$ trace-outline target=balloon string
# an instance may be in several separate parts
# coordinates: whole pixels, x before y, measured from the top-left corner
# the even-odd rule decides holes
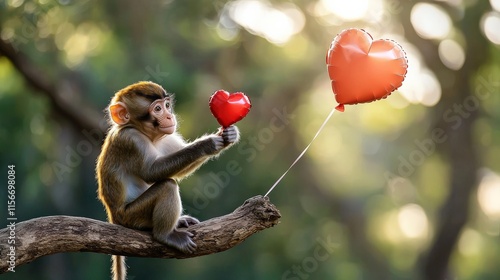
[[[320,127],[311,141],[290,166],[282,175],[272,186],[264,196],[266,198],[269,194],[279,183],[286,175],[291,169],[302,157],[306,152],[314,141],[318,136],[322,130],[333,114],[336,109],[334,107]]]

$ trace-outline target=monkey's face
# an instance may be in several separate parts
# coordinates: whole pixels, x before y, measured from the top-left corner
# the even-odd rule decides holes
[[[172,111],[172,101],[170,96],[165,98],[157,100],[150,104],[149,111],[150,114],[154,119],[152,123],[155,129],[164,134],[173,134],[176,130],[176,119],[174,114]]]

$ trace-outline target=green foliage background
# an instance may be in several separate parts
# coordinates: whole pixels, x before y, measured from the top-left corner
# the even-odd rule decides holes
[[[440,256],[442,242],[435,242],[439,232],[451,233],[453,247],[448,264],[448,279],[497,279],[500,275],[500,215],[487,215],[480,206],[476,189],[485,176],[499,176],[500,168],[500,48],[486,39],[480,29],[480,16],[493,11],[488,1],[442,1],[437,4],[448,12],[453,22],[453,35],[466,48],[466,62],[460,70],[447,69],[437,56],[439,40],[424,40],[415,33],[409,20],[411,8],[421,1],[385,1],[385,21],[337,20],[335,24],[325,24],[325,19],[312,12],[315,1],[259,1],[276,8],[292,5],[304,15],[305,27],[283,44],[275,44],[231,20],[224,14],[234,1],[189,1],[0,0],[0,32],[3,46],[14,46],[13,55],[32,70],[35,78],[45,81],[64,102],[57,105],[50,96],[22,73],[4,49],[0,49],[0,166],[16,165],[16,215],[20,221],[47,215],[73,215],[105,220],[104,209],[97,200],[94,167],[101,145],[92,141],[106,126],[103,111],[114,92],[138,80],[152,80],[177,95],[176,110],[181,120],[180,132],[191,140],[218,127],[208,108],[208,99],[215,90],[242,91],[250,97],[253,107],[249,115],[239,123],[243,141],[215,161],[209,163],[180,185],[186,211],[203,220],[230,212],[250,197],[265,193],[307,144],[335,104],[324,63],[326,50],[337,33],[348,27],[364,28],[376,36],[387,33],[401,39],[403,47],[415,50],[417,61],[436,76],[442,88],[442,97],[434,107],[408,103],[398,91],[387,99],[366,105],[347,106],[345,114],[336,113],[308,152],[269,197],[284,216],[278,226],[255,235],[227,252],[187,260],[128,259],[129,279],[427,279],[431,256]],[[110,256],[92,253],[69,253],[44,257],[0,277],[7,279],[105,279],[109,278]],[[410,238],[400,229],[402,209],[415,209],[415,205],[425,213],[423,234]],[[433,143],[433,148],[421,161],[415,154],[424,152],[419,143],[429,143],[436,128],[443,129],[448,139],[442,143]],[[454,109],[475,96],[479,106],[462,114]],[[86,127],[67,116],[68,111],[97,126]],[[400,167],[412,159],[411,172],[401,174]],[[5,190],[0,192],[1,206],[7,200]],[[455,215],[446,215],[448,209],[459,209]],[[454,219],[466,219],[455,229]],[[389,8],[397,4],[398,13]],[[500,196],[493,200],[500,205]]]

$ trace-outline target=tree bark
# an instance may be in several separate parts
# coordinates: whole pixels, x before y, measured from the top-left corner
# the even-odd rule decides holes
[[[194,234],[193,240],[197,245],[196,251],[192,254],[183,253],[153,240],[150,232],[135,230],[118,225],[82,217],[60,216],[52,216],[36,218],[15,225],[15,245],[9,245],[7,241],[0,244],[0,254],[3,259],[0,263],[0,274],[9,270],[9,262],[5,261],[11,251],[11,246],[15,247],[15,267],[31,262],[40,257],[57,253],[70,252],[88,252],[139,257],[162,258],[189,258],[216,253],[227,250],[237,245],[253,234],[278,224],[281,216],[279,210],[271,203],[267,197],[257,196],[247,200],[244,204],[231,213],[224,216],[211,219],[189,227],[188,230]],[[12,233],[10,228],[5,228],[0,231],[0,240],[7,240]]]

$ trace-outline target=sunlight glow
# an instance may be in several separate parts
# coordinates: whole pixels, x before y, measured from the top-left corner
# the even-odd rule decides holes
[[[398,218],[397,211],[390,211],[380,217],[380,225],[382,230],[379,232],[381,240],[387,241],[394,244],[397,244],[403,241],[405,241],[400,230],[398,228]]]
[[[451,6],[458,7],[459,7],[463,4],[463,0],[435,0],[441,2],[445,2],[447,4]]]
[[[438,49],[440,59],[446,67],[453,70],[457,70],[461,69],[465,61],[465,52],[463,48],[457,42],[453,40],[448,39],[440,42]]]
[[[479,186],[478,190],[477,197],[480,207],[485,214],[491,218],[500,218],[500,176],[492,172],[488,172],[482,179]]]
[[[500,0],[491,0],[489,1],[493,9],[499,12],[500,12]]]
[[[23,0],[8,0],[7,2],[7,6],[8,5],[14,8],[20,7],[24,2]]]
[[[441,84],[433,72],[420,64],[421,57],[417,50],[411,45],[404,44],[404,47],[410,66],[407,71],[405,79],[402,85],[398,90],[404,98],[413,104],[420,104],[431,107],[437,104],[441,98],[442,94]]]
[[[31,133],[32,133],[39,136],[40,135],[41,135],[45,132],[46,122],[46,121],[43,115],[41,114],[36,114],[31,120],[30,125],[30,129]]]
[[[400,209],[398,213],[398,220],[399,226],[403,234],[407,237],[412,239],[417,238],[426,238],[428,231],[428,222],[427,217],[422,207],[416,204],[407,204]]]
[[[483,238],[482,238],[481,234],[474,230],[469,228],[465,228],[467,229],[464,229],[460,237],[458,244],[458,248],[460,253],[467,256],[480,254],[482,251]]]
[[[14,38],[15,34],[15,32],[13,28],[8,27],[4,27],[1,31],[0,36],[1,39],[6,41],[10,41]]]
[[[431,71],[422,71],[420,75],[420,80],[422,81],[422,85],[420,89],[421,92],[418,95],[418,101],[423,105],[430,107],[436,105],[439,101],[442,95],[441,86],[435,74]]]
[[[491,12],[484,15],[481,21],[481,27],[486,37],[493,43],[497,45],[500,45],[500,14],[497,12]]]
[[[235,22],[251,33],[262,37],[266,39],[270,42],[279,45],[286,43],[292,36],[300,32],[303,28],[305,24],[305,17],[301,11],[294,4],[290,3],[276,7],[265,1],[253,0],[237,0],[229,4],[229,15]]]
[[[62,48],[66,53],[66,63],[69,67],[73,67],[79,64],[98,47],[101,40],[102,34],[101,30],[97,27],[92,24],[88,23],[83,23],[76,28],[75,32],[68,36],[63,45]]]
[[[435,106],[440,101],[442,94],[442,90],[440,82],[432,71],[422,64],[423,59],[421,54],[415,46],[407,42],[404,38],[394,34],[389,34],[385,33],[381,38],[390,38],[398,42],[402,46],[405,51],[409,64],[405,78],[401,87],[395,92],[393,97],[388,98],[388,102],[392,107],[400,109],[407,107],[409,103],[414,104],[421,104],[428,107]]]
[[[413,6],[411,13],[411,17],[410,20],[415,30],[419,36],[425,39],[444,39],[449,34],[451,30],[452,24],[450,17],[443,9],[436,5],[425,3],[418,3]]]
[[[342,0],[320,0],[316,9],[323,9],[328,12],[346,21],[354,21],[359,20],[364,18],[368,11],[369,4],[369,0],[352,0],[348,1]]]
[[[411,181],[406,178],[402,177],[394,177],[388,181],[387,189],[392,199],[395,203],[404,203],[405,201],[409,201],[413,200],[416,196],[416,192],[414,187],[411,182]]]

